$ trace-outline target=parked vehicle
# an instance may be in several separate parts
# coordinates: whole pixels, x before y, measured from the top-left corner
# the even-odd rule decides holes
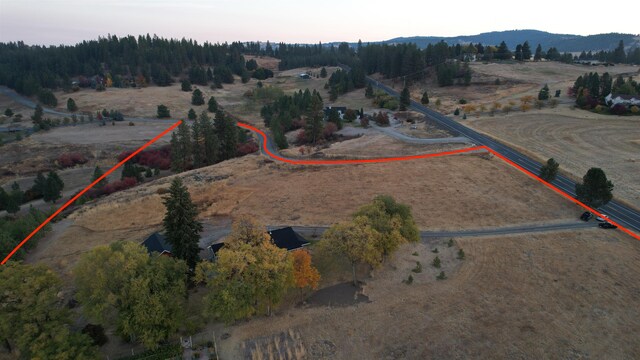
[[[603,222],[598,224],[599,227],[605,229],[616,229],[617,227],[617,226],[612,224],[608,222]]]
[[[586,222],[590,220],[593,216],[593,214],[587,211],[588,212],[584,212],[580,217],[581,220]]]
[[[602,215],[596,217],[596,220],[600,222],[604,222],[608,220],[609,218],[610,217],[604,214],[600,214]]]

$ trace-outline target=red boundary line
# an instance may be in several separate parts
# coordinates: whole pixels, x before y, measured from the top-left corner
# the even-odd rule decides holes
[[[570,195],[512,161],[498,152],[486,146],[479,146],[443,152],[397,157],[366,159],[322,160],[298,160],[285,158],[271,152],[266,146],[268,139],[265,133],[256,127],[238,121],[237,126],[253,131],[262,137],[262,148],[269,156],[282,162],[298,165],[334,165],[351,164],[382,163],[398,161],[405,161],[445,156],[471,152],[479,150],[485,150],[493,154],[520,171],[539,182],[574,203],[580,206],[598,216],[602,216],[603,214],[574,198]],[[179,121],[142,146],[89,185],[79,193],[62,206],[33,231],[14,249],[5,258],[1,263],[3,265],[32,237],[47,224],[64,210],[95,185],[105,178],[119,167],[172,130],[179,126],[182,121]],[[617,226],[622,231],[640,241],[640,236],[616,222],[610,219],[606,220]]]
[[[149,146],[180,125],[183,122],[180,120],[149,141],[110,169],[101,176],[86,187],[63,205],[34,230],[23,240],[4,258],[0,264],[3,265],[30,239],[53,219],[93,187],[125,163]]]

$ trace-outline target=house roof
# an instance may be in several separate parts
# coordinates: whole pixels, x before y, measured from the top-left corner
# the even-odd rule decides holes
[[[640,96],[634,95],[615,94],[612,94],[612,98],[620,98],[624,100],[636,100],[640,99]]]
[[[219,250],[224,246],[224,243],[222,242],[214,244],[213,244],[209,246],[210,250],[212,251],[215,256]]]
[[[274,230],[268,232],[274,242],[275,245],[288,251],[300,248],[309,244],[310,243],[293,230],[292,227],[285,227],[285,228]]]
[[[148,253],[157,252],[161,254],[164,253],[171,253],[172,249],[171,245],[167,242],[165,236],[157,232],[150,235],[142,244],[142,245],[147,248]]]
[[[294,250],[300,248],[309,244],[310,243],[300,235],[294,231],[291,227],[288,227],[280,229],[274,230],[268,232],[275,245],[279,248],[284,249],[288,251]],[[210,245],[209,248],[215,256],[218,252],[225,244],[221,242]]]

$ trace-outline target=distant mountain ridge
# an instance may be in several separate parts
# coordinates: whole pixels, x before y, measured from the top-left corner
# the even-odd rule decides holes
[[[533,51],[539,43],[545,51],[551,47],[555,47],[561,52],[574,52],[589,51],[612,50],[616,48],[620,40],[623,40],[626,49],[640,46],[640,35],[613,33],[590,35],[586,36],[566,34],[557,34],[536,30],[511,30],[509,31],[498,31],[483,33],[476,35],[472,35],[449,37],[418,36],[410,37],[400,37],[378,42],[381,43],[393,44],[404,43],[415,43],[421,48],[426,47],[429,43],[433,44],[444,41],[450,45],[476,43],[480,42],[484,45],[498,45],[501,41],[505,41],[509,48],[513,50],[518,45],[528,41]]]

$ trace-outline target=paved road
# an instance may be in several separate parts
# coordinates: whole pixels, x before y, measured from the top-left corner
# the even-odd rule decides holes
[[[515,226],[465,230],[455,231],[421,231],[420,233],[422,240],[428,240],[433,238],[450,237],[472,237],[489,236],[512,235],[531,233],[536,233],[557,231],[566,230],[591,229],[597,229],[601,231],[607,231],[598,229],[596,221],[587,222],[579,221],[570,221],[570,222],[554,224],[528,224]],[[295,231],[312,238],[321,236],[323,232],[329,228],[320,226],[315,227],[309,226],[292,226]],[[269,230],[279,228],[283,226],[269,226]]]
[[[537,175],[541,167],[541,164],[513,149],[489,137],[479,133],[461,124],[454,120],[428,108],[417,102],[411,101],[411,108],[416,111],[421,112],[444,127],[454,132],[470,139],[478,145],[484,145],[498,152],[523,168]],[[614,200],[597,210],[608,215],[615,221],[637,232],[640,232],[640,211]],[[568,194],[575,197],[575,183],[567,177],[561,174],[551,183]],[[394,96],[399,97],[399,93],[387,86],[371,78],[366,78],[370,83],[375,86]]]

